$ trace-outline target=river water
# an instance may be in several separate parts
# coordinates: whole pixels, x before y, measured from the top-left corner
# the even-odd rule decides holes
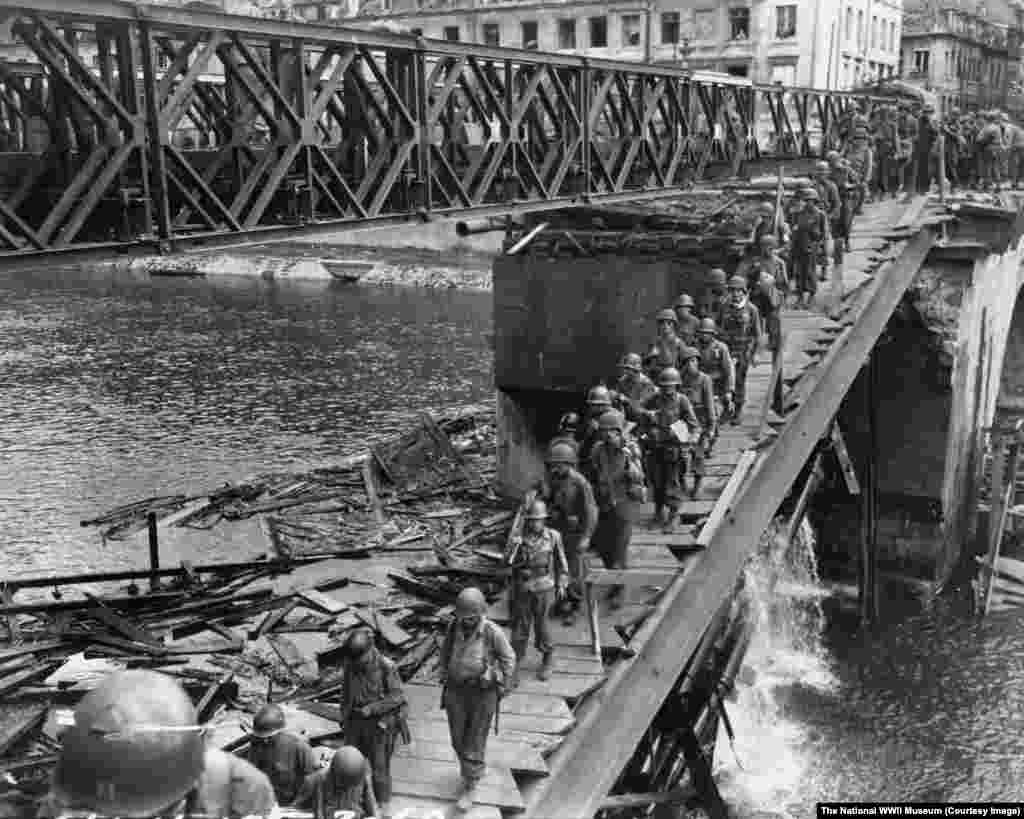
[[[489,294],[218,279],[161,279],[73,268],[0,275],[0,574],[21,575],[141,565],[143,558],[80,527],[79,520],[122,503],[156,494],[200,491],[259,472],[323,465],[406,426],[417,411],[486,400],[492,395]],[[943,602],[927,613],[900,614],[871,634],[857,633],[849,621],[826,619],[819,607],[813,572],[803,571],[768,608],[772,610],[752,649],[748,679],[729,708],[736,735],[735,754],[723,736],[716,759],[723,791],[740,816],[812,816],[815,801],[827,799],[1019,799],[1024,798],[1024,631],[1020,616],[999,613],[980,625]],[[894,601],[885,601],[882,612],[895,615]]]

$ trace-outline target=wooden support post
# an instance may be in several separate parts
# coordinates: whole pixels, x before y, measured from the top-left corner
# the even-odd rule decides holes
[[[830,437],[832,445],[842,471],[847,488],[851,495],[860,495],[860,485],[841,430],[837,420],[832,425],[830,432]]]
[[[992,485],[988,530],[989,538],[986,562],[983,573],[984,583],[984,594],[981,614],[986,616],[990,608],[994,582],[1001,544],[1005,530],[1008,510],[1013,504],[1015,492],[1020,448],[1024,434],[1024,421],[1018,421],[1015,430],[1015,436],[1006,453],[1003,439],[999,438],[999,450],[993,466]]]
[[[146,122],[149,139],[149,156],[152,161],[150,168],[150,190],[156,206],[157,234],[161,240],[170,240],[173,230],[167,181],[168,177],[166,159],[164,151],[167,135],[161,115],[156,58],[153,47],[153,39],[150,23],[141,20],[138,24],[138,35],[143,77]]]
[[[684,755],[691,774],[691,779],[696,789],[703,799],[704,807],[711,819],[725,819],[729,816],[728,811],[714,780],[709,763],[703,752],[699,741],[692,728],[687,727],[681,734],[681,743]]]
[[[862,624],[867,625],[876,622],[878,617],[877,546],[878,515],[877,446],[876,382],[877,370],[874,352],[872,351],[862,372],[864,379],[864,401],[863,410],[868,431],[865,457],[864,478],[862,482],[860,580],[860,611]]]
[[[584,582],[584,595],[590,632],[591,644],[592,653],[597,657],[601,657],[601,651],[599,613],[593,585],[588,582]],[[585,558],[582,554],[581,560]]]
[[[156,513],[151,511],[147,515],[148,542],[149,548],[149,560],[151,573],[150,578],[150,584],[151,590],[158,590],[160,586],[159,573],[160,566],[158,533]]]
[[[363,461],[362,468],[363,479],[369,502],[373,510],[374,518],[375,522],[379,525],[383,525],[386,521],[383,505],[378,495],[377,490],[372,459],[368,458]]]
[[[821,452],[816,455],[810,473],[799,496],[788,526],[787,535],[787,543],[792,542],[799,529],[809,504],[810,498],[816,490],[824,475]]]

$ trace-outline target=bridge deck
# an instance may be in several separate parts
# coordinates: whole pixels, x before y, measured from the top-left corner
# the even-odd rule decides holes
[[[522,812],[551,776],[558,776],[556,747],[573,745],[583,710],[599,706],[582,705],[616,673],[592,654],[587,621],[581,617],[572,627],[552,620],[552,633],[556,646],[554,671],[547,683],[536,679],[539,658],[533,649],[522,665],[520,687],[502,702],[500,732],[489,739],[487,772],[471,819],[488,819]],[[655,635],[636,630],[636,625],[654,610],[657,597],[680,574],[684,588],[707,552],[695,545],[699,527],[707,521],[744,455],[756,442],[772,373],[770,357],[763,353],[748,373],[748,400],[739,425],[724,427],[708,467],[708,474],[698,498],[681,506],[684,519],[692,522],[671,536],[648,530],[645,523],[653,509],[642,510],[630,547],[631,568],[622,574],[628,590],[623,608],[611,612],[603,595],[598,595],[602,645],[621,646],[631,636],[630,647],[639,652]],[[883,238],[903,218],[912,222],[920,207],[890,200],[867,207],[858,219],[847,260],[841,272],[846,297],[834,321],[821,312],[786,310],[782,316],[786,340],[783,356],[783,379],[790,384],[785,401],[791,416],[771,418],[777,428],[794,422],[795,408],[812,393],[828,366],[816,366],[843,331],[858,321],[872,288],[863,286],[879,271],[884,272],[902,252],[908,242]],[[460,780],[440,703],[436,666],[422,668],[409,687],[415,721],[411,724],[412,743],[400,749],[394,763],[395,810],[435,811],[451,816]],[[708,622],[695,619],[684,626],[686,633],[700,635]],[[759,446],[756,461],[773,459],[778,446]],[[498,622],[508,622],[507,607],[501,602],[490,613]],[[828,430],[825,424],[805,432],[816,440]],[[645,727],[644,714],[629,715]],[[756,462],[747,474],[752,474],[760,464]]]

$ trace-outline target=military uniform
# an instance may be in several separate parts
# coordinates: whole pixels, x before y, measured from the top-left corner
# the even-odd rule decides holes
[[[748,299],[743,306],[738,308],[729,301],[723,306],[718,323],[723,342],[727,345],[735,367],[734,418],[739,419],[745,400],[745,392],[747,371],[754,358],[762,332],[761,318],[758,310]]]
[[[677,310],[677,334],[685,345],[693,345],[699,323],[699,318],[692,313],[682,314]]]
[[[647,462],[647,474],[653,491],[655,508],[667,507],[671,516],[683,500],[681,477],[687,470],[687,455],[701,433],[699,423],[689,399],[679,392],[669,395],[659,393],[644,403],[644,409],[648,411],[647,421],[650,426],[650,443]],[[690,433],[690,442],[680,442],[670,427],[678,421],[684,421]]]
[[[513,539],[512,546],[516,551],[513,563],[514,587],[512,598],[512,646],[517,658],[523,658],[532,630],[535,635],[535,647],[546,657],[552,653],[552,644],[548,622],[549,614],[553,604],[558,578],[568,578],[569,571],[561,536],[555,529],[545,527],[538,534],[527,532]]]
[[[311,809],[314,819],[334,819],[336,812],[343,811],[352,812],[356,819],[379,816],[378,805],[375,796],[370,763],[366,761],[364,775],[352,784],[344,784],[336,772],[334,759],[328,768],[319,770],[306,779],[295,802],[297,807]]]
[[[622,399],[622,405],[621,410],[628,419],[633,420],[638,409],[645,400],[655,393],[657,389],[649,377],[641,372],[629,372],[622,375],[616,383],[614,389]]]
[[[515,673],[516,657],[510,644],[501,628],[483,616],[476,627],[467,635],[456,620],[451,624],[442,644],[440,658],[444,686],[442,704],[447,713],[452,745],[458,758],[463,779],[468,783],[478,783],[485,771],[486,745],[500,697]]]
[[[244,759],[215,748],[208,748],[205,752],[205,763],[203,772],[196,786],[186,799],[185,814],[203,814],[221,819],[239,819],[253,815],[266,816],[278,805],[272,784],[266,775]]]
[[[807,201],[802,210],[793,215],[794,230],[791,255],[792,271],[795,291],[799,294],[806,293],[812,298],[817,291],[817,269],[818,257],[827,233],[826,217],[812,202]]]
[[[245,757],[248,761],[267,776],[273,787],[278,804],[285,806],[292,804],[302,783],[308,775],[318,770],[319,765],[310,745],[304,738],[283,731],[263,740],[253,737]]]
[[[727,403],[727,397],[735,394],[735,366],[728,347],[724,342],[717,338],[711,338],[707,343],[702,345],[698,342],[698,349],[700,353],[700,370],[710,377],[715,395],[722,402],[723,408]]]
[[[382,802],[390,801],[392,791],[390,765],[397,738],[402,735],[408,742],[408,729],[406,723],[407,703],[395,664],[374,647],[367,662],[363,665],[350,660],[345,664],[340,695],[340,720],[346,743],[355,747],[363,754],[372,770],[375,797]],[[366,709],[364,716],[359,709]]]
[[[680,351],[686,346],[682,339],[677,334],[667,338],[658,338],[654,343],[648,353],[647,360],[648,374],[651,379],[656,381],[661,371],[670,367],[678,368]]]
[[[702,479],[705,474],[705,459],[709,454],[718,426],[718,419],[712,382],[709,376],[703,372],[691,373],[687,367],[681,375],[682,383],[680,391],[689,401],[700,427],[700,436],[692,450],[693,472],[695,478]]]
[[[591,542],[596,529],[598,518],[598,510],[592,487],[586,477],[575,469],[571,469],[563,480],[548,479],[541,494],[549,508],[549,523],[561,536],[568,564],[570,580],[568,595],[574,603],[582,600],[583,563],[584,557],[580,550],[581,541]]]

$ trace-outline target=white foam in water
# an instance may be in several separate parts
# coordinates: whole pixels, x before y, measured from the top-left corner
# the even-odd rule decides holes
[[[806,731],[782,712],[775,696],[778,689],[796,684],[828,691],[836,684],[827,662],[821,639],[825,620],[820,601],[825,596],[820,585],[814,551],[815,537],[812,527],[805,520],[793,543],[788,547],[777,523],[764,534],[758,556],[747,566],[747,585],[759,610],[759,624],[735,687],[735,698],[725,704],[735,738],[735,753],[721,723],[715,752],[716,778],[723,796],[737,816],[806,817],[806,778],[812,753]]]

